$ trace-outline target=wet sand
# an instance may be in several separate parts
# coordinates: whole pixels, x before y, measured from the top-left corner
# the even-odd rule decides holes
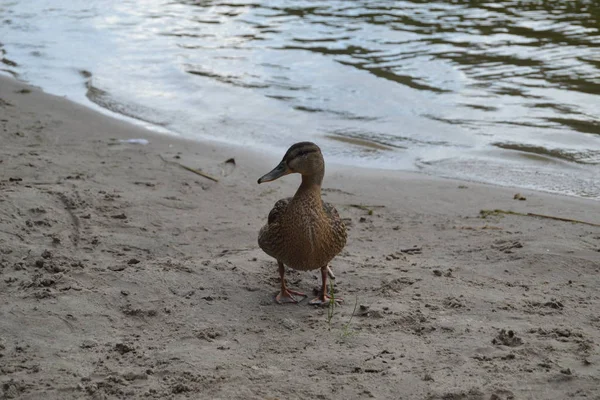
[[[278,287],[277,265],[257,247],[256,236],[274,202],[293,193],[300,179],[291,176],[269,184],[257,185],[255,180],[274,166],[280,157],[263,156],[220,144],[191,142],[158,135],[8,79],[0,80],[0,398],[38,399],[186,398],[227,399],[356,399],[361,398],[445,399],[535,399],[600,398],[600,227],[522,215],[491,214],[481,219],[480,210],[498,209],[563,217],[600,224],[600,202],[521,190],[524,201],[512,198],[518,190],[434,178],[417,174],[328,166],[322,195],[334,204],[349,224],[348,246],[332,263],[337,291],[346,301],[329,319],[327,310],[306,305],[275,305],[272,299]],[[308,292],[319,286],[319,273],[287,272],[289,285]],[[175,163],[201,169],[220,180],[216,183],[185,170]],[[148,145],[119,142],[131,138],[147,138]]]

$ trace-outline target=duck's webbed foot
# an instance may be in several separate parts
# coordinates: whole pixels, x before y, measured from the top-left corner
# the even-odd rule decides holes
[[[283,287],[279,294],[275,297],[275,301],[279,304],[290,303],[298,303],[308,296],[304,293],[285,288],[284,290]],[[299,298],[295,296],[301,297]]]
[[[284,276],[285,272],[284,265],[281,261],[278,260],[278,265],[281,282],[281,290],[279,294],[275,297],[275,301],[279,304],[288,303],[293,303],[297,304],[308,296],[304,293],[288,289],[286,285]],[[294,297],[296,296],[300,296],[300,298]]]
[[[336,296],[332,297],[331,297],[327,295],[320,295],[309,302],[310,305],[321,306],[328,306],[331,302],[333,298],[333,302],[334,300],[335,305],[341,305],[344,301],[343,299]]]

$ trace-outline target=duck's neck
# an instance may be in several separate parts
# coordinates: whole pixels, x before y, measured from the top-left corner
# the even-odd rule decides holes
[[[324,174],[324,172],[311,175],[302,175],[302,180],[301,184],[296,193],[294,197],[296,198],[303,197],[311,197],[316,199],[321,200],[321,186]]]

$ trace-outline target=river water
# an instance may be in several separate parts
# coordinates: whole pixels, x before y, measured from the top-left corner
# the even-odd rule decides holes
[[[600,199],[600,2],[595,0],[545,1],[417,1],[367,0],[260,1],[89,0],[0,0],[0,70],[61,96],[136,119],[184,137],[216,140],[283,154],[289,144],[303,139],[319,142],[328,160],[365,167],[421,171],[428,174],[528,188]]]

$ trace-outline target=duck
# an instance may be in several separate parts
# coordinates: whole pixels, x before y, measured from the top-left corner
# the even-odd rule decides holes
[[[285,281],[285,267],[300,271],[320,270],[322,287],[318,296],[308,303],[312,305],[328,305],[331,300],[327,286],[328,274],[333,277],[329,264],[334,257],[339,254],[346,245],[347,237],[346,227],[337,210],[333,205],[322,200],[321,191],[325,170],[324,158],[319,146],[311,142],[300,142],[294,144],[288,149],[280,163],[272,170],[258,179],[258,184],[274,181],[286,175],[296,173],[301,175],[301,183],[293,197],[284,198],[277,201],[268,215],[267,222],[259,231],[258,244],[263,251],[277,261],[282,288],[275,298],[276,303],[298,303],[308,296],[304,293],[288,288]],[[341,298],[332,295],[335,302],[342,302]]]

